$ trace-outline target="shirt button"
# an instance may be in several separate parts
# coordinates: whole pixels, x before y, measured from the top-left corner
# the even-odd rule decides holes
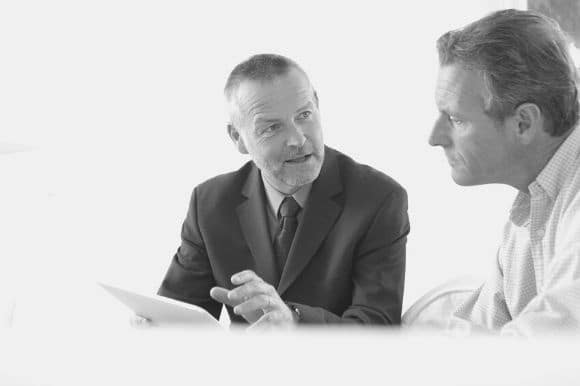
[[[539,228],[536,233],[536,235],[538,238],[542,238],[545,234],[545,232],[544,228]]]

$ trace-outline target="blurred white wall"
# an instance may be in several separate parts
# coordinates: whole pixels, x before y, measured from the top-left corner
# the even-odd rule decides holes
[[[97,314],[120,311],[93,284],[98,279],[145,291],[155,291],[179,242],[179,234],[192,187],[211,176],[238,168],[246,159],[237,153],[226,135],[221,91],[227,75],[235,64],[255,53],[274,52],[294,58],[309,74],[319,93],[326,143],[395,177],[409,192],[412,231],[408,241],[406,308],[427,290],[452,277],[464,274],[484,274],[494,257],[501,230],[515,192],[496,186],[461,188],[454,184],[441,149],[429,148],[426,140],[436,115],[433,93],[437,64],[435,41],[440,34],[499,8],[525,5],[525,1],[490,1],[386,2],[382,1],[308,2],[251,1],[197,1],[1,2],[0,8],[0,142],[27,145],[32,151],[0,155],[0,282],[18,298],[16,313],[56,317],[64,312],[84,321]]]

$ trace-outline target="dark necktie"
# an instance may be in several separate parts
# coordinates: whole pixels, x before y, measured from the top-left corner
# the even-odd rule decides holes
[[[288,196],[283,201],[279,210],[281,219],[280,220],[279,229],[274,240],[274,249],[279,272],[282,272],[286,262],[298,224],[296,215],[300,209],[299,205],[292,196]]]

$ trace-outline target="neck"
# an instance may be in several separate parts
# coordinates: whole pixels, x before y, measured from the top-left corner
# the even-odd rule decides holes
[[[518,174],[522,177],[510,184],[508,184],[525,193],[529,193],[529,186],[539,175],[557,151],[558,149],[568,136],[572,130],[569,132],[559,137],[550,137],[550,140],[546,143],[531,149],[527,149],[526,153],[530,155],[522,166],[523,172]]]

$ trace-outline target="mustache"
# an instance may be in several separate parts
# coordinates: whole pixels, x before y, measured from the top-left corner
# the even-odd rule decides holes
[[[297,147],[291,147],[287,148],[287,151],[285,155],[285,159],[291,159],[303,157],[307,155],[314,154],[318,154],[318,153],[314,147],[310,145],[306,145],[299,148]]]

